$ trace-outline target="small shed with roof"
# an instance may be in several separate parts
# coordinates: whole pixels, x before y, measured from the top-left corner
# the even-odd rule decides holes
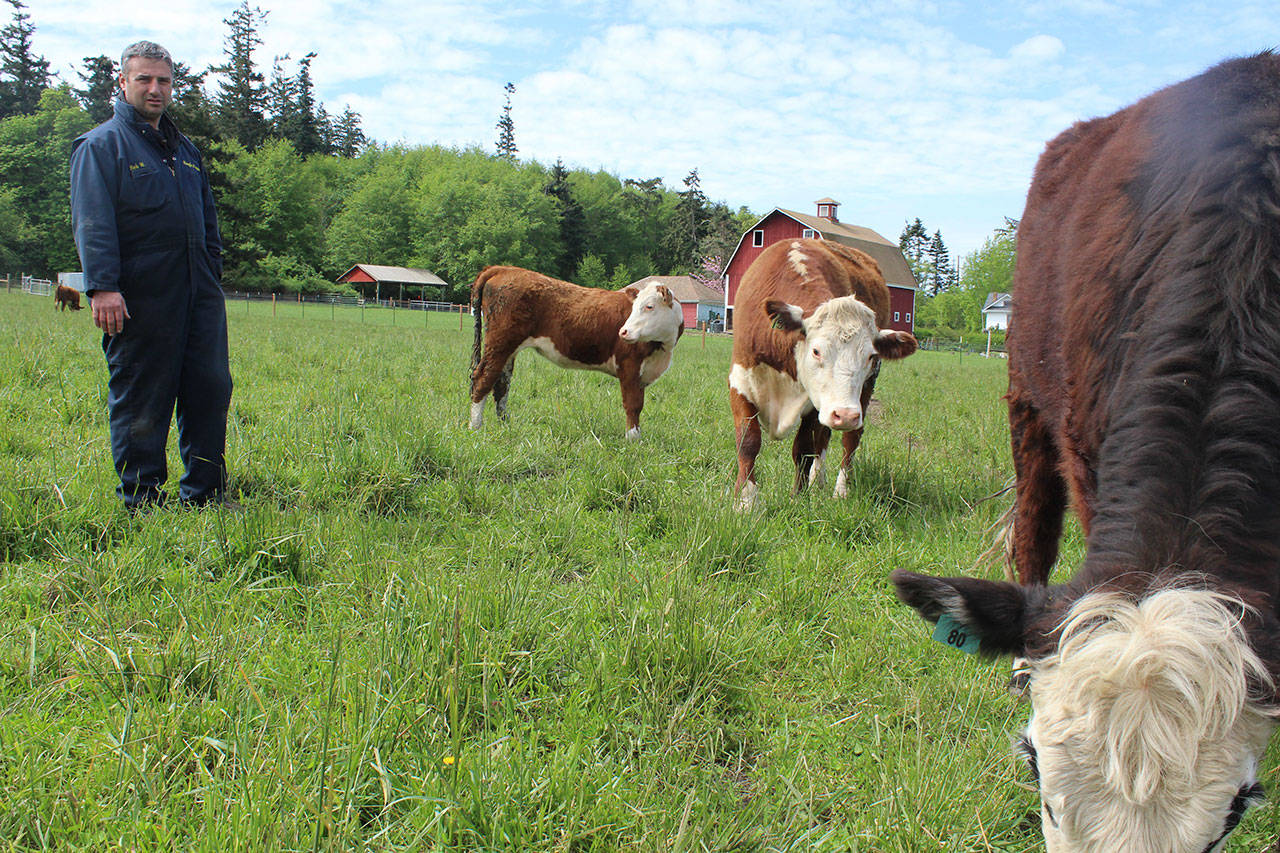
[[[682,305],[684,326],[688,329],[698,328],[701,323],[708,323],[718,318],[723,320],[724,302],[723,292],[706,285],[689,275],[682,276],[648,276],[634,282],[632,286],[642,288],[651,283],[656,283],[666,286]]]
[[[982,308],[982,313],[984,321],[984,329],[1008,330],[1012,309],[1012,299],[1009,293],[992,292],[987,295]]]
[[[890,328],[910,332],[914,329],[915,296],[919,285],[898,245],[869,228],[839,222],[837,215],[838,203],[829,197],[816,201],[817,216],[777,207],[744,233],[725,268],[725,309],[728,328],[732,329],[733,301],[742,278],[751,263],[770,245],[781,240],[800,238],[810,238],[830,240],[863,251],[877,261],[889,287],[891,304]]]
[[[352,284],[367,297],[369,289],[373,291],[373,298],[381,303],[384,293],[389,299],[394,292],[397,299],[403,301],[406,287],[410,289],[410,296],[414,296],[416,290],[417,297],[425,300],[431,297],[439,298],[449,284],[427,269],[364,264],[356,264],[335,280],[340,283]],[[428,288],[436,288],[435,292],[429,293]]]

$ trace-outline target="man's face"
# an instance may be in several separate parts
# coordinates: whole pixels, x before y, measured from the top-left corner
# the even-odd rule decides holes
[[[162,113],[172,100],[172,71],[168,63],[162,60],[132,57],[126,62],[121,74],[120,86],[124,100],[134,108],[142,118],[153,125],[157,124]]]

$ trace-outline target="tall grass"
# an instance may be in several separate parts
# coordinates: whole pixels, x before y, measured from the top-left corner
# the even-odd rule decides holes
[[[729,340],[686,335],[669,374],[648,391],[641,443],[626,443],[618,387],[605,376],[560,370],[526,353],[515,368],[510,422],[466,429],[469,332],[452,316],[287,306],[229,305],[235,386],[227,454],[241,511],[164,509],[132,518],[117,507],[106,433],[104,363],[87,314],[55,314],[48,300],[0,293],[0,836],[10,849],[240,849],[1021,851],[1039,849],[1036,795],[1008,746],[1027,711],[1004,693],[1006,665],[980,662],[931,643],[925,625],[895,601],[885,577],[892,568],[968,573],[1008,498],[993,498],[1010,476],[1003,406],[1004,362],[927,352],[886,367],[846,501],[819,492],[792,497],[789,446],[768,443],[760,460],[761,508],[749,516],[731,512],[734,443],[725,390]],[[1280,820],[1270,807],[1249,818],[1231,850],[1258,849]],[[1082,551],[1074,531],[1065,546],[1068,571]]]

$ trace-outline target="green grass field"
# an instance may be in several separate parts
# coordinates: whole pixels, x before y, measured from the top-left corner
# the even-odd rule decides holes
[[[654,850],[1017,851],[1041,849],[1037,796],[1009,746],[1029,710],[1005,694],[1007,663],[983,663],[932,642],[926,625],[892,596],[889,570],[970,573],[1009,497],[993,497],[1010,479],[1002,361],[925,352],[885,366],[847,500],[792,494],[789,442],[767,443],[760,459],[761,508],[747,517],[732,512],[729,492],[736,469],[726,386],[730,340],[685,335],[669,373],[649,390],[639,443],[626,443],[617,382],[601,374],[564,371],[528,353],[516,364],[509,423],[466,429],[470,318],[436,314],[244,303],[229,304],[234,383],[227,456],[241,511],[164,509],[132,518],[116,505],[105,418],[105,364],[88,313],[56,314],[49,299],[0,294],[0,850]],[[1264,850],[1277,833],[1280,812],[1268,805],[1251,814],[1229,850]],[[1073,530],[1063,553],[1073,567],[1083,550]],[[1262,773],[1275,789],[1276,754]]]

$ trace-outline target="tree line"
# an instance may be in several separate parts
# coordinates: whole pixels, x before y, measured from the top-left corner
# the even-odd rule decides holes
[[[268,14],[244,1],[226,20],[223,63],[197,73],[175,61],[174,101],[168,112],[205,155],[219,213],[224,245],[224,284],[229,288],[287,292],[336,290],[335,278],[357,263],[428,268],[450,283],[449,298],[461,298],[479,269],[490,262],[526,266],[588,285],[618,287],[649,274],[677,274],[705,268],[707,258],[727,257],[755,216],[706,199],[695,167],[685,177],[681,188],[668,188],[661,177],[636,179],[518,160],[510,102],[516,87],[508,83],[497,149],[386,145],[365,138],[358,115],[347,108],[334,118],[315,96],[309,53],[290,66],[289,57],[277,57],[268,76],[253,58]],[[70,228],[68,166],[72,140],[112,114],[119,63],[107,56],[86,56],[77,86],[57,79],[31,45],[35,27],[20,0],[4,0],[13,8],[12,23],[0,30],[0,271],[25,271],[47,276],[79,268]]]
[[[980,248],[965,258],[962,272],[950,263],[949,254],[938,231],[930,239],[919,218],[904,228],[902,240],[903,249],[921,285],[917,298],[915,323],[917,336],[951,340],[979,334],[984,328],[982,309],[988,294],[1007,293],[1012,289],[1018,221],[1006,217],[1003,224],[988,237]],[[913,257],[909,252],[908,240],[915,241],[913,245],[919,252]],[[1003,341],[1003,332],[997,339]]]

